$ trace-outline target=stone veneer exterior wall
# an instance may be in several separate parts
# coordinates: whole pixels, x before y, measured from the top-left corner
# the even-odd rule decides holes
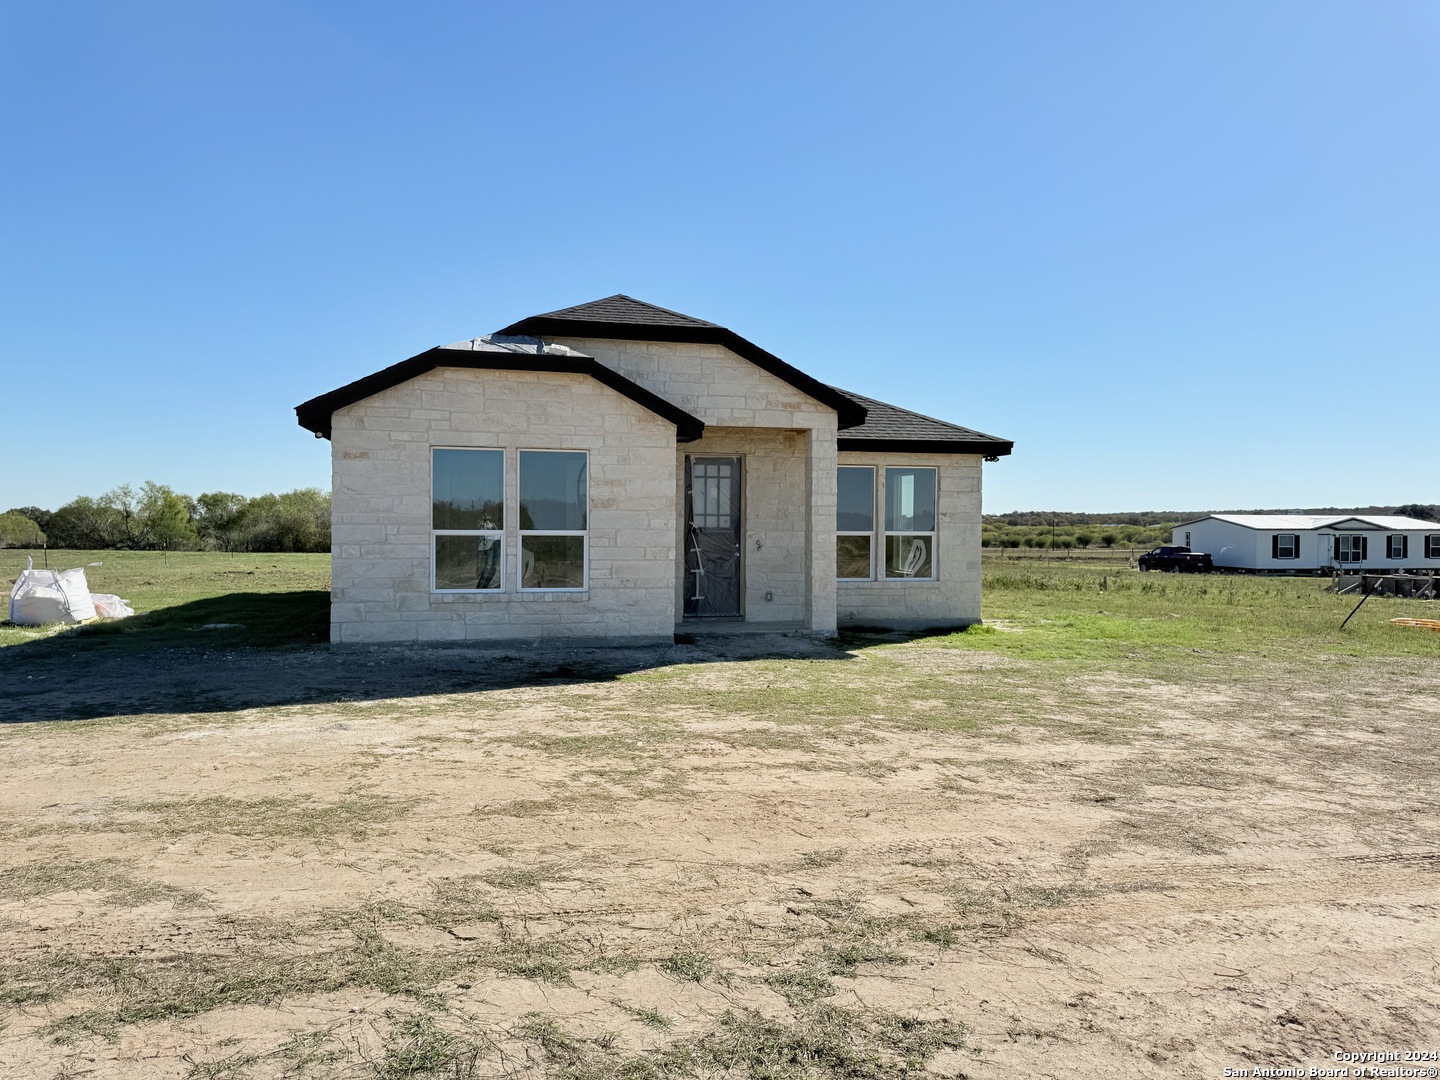
[[[561,337],[556,342],[581,351],[702,420],[707,426],[704,438],[677,448],[676,517],[684,517],[684,455],[742,456],[743,460],[742,524],[743,608],[746,622],[798,622],[819,633],[835,632],[836,415],[833,410],[723,347],[715,345]],[[684,521],[677,521],[677,581],[674,611],[682,612]]]
[[[624,396],[583,375],[451,369],[437,369],[333,413],[333,497],[332,642],[501,641],[565,638],[579,642],[671,641],[676,615],[676,443],[674,426]],[[506,451],[506,527],[503,593],[489,595],[431,592],[431,447],[499,448]],[[518,592],[517,482],[518,449],[573,449],[589,451],[590,588],[583,592]]]
[[[888,467],[937,467],[937,516],[934,558],[938,569],[938,580],[924,581],[903,580],[843,581],[837,582],[837,613],[839,625],[882,625],[905,629],[968,625],[980,621],[981,571],[981,491],[982,457],[973,455],[872,453],[856,451],[840,451],[837,465]],[[877,525],[883,527],[883,504],[877,508]],[[884,572],[877,559],[877,573]]]
[[[685,455],[740,456],[744,463],[743,527],[744,609],[747,622],[800,624],[825,634],[844,624],[880,624],[908,628],[968,624],[980,620],[981,457],[968,455],[838,452],[835,412],[720,346],[559,338],[706,422],[704,439],[677,446],[674,426],[620,394],[582,375],[441,368],[336,411],[332,419],[334,516],[331,641],[345,643],[566,639],[575,642],[669,641],[683,606],[683,468]],[[935,466],[938,470],[937,581],[835,582],[836,466]],[[507,535],[503,593],[487,595],[431,592],[430,451],[434,446],[505,449]],[[584,592],[518,592],[518,449],[583,449],[590,453],[590,585]]]

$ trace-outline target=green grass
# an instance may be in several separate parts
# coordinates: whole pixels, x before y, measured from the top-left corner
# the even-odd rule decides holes
[[[692,948],[687,948],[675,952],[659,961],[661,969],[672,976],[683,981],[701,982],[715,974],[715,965],[711,957],[705,953]]]
[[[1170,575],[1135,572],[1108,552],[1040,559],[986,551],[984,563],[984,627],[934,640],[947,647],[984,650],[1033,660],[1130,661],[1186,651],[1226,655],[1248,654],[1258,649],[1293,655],[1433,656],[1440,652],[1440,636],[1388,623],[1393,616],[1433,614],[1434,603],[1373,597],[1342,631],[1337,629],[1356,601],[1323,592],[1327,579],[1216,575]],[[52,568],[85,567],[92,591],[120,594],[137,609],[135,618],[69,629],[0,626],[0,647],[61,637],[66,645],[115,648],[278,646],[325,641],[327,635],[329,559],[325,554],[228,554],[208,552],[51,551]],[[771,710],[806,712],[827,704],[824,687],[805,677],[805,663],[756,662],[751,685],[723,690],[708,703],[722,713],[747,712],[763,703]],[[0,580],[8,584],[34,552],[0,551]],[[848,719],[868,715],[878,703],[863,698],[849,701],[843,711]],[[591,753],[608,748],[591,745],[578,737],[575,752]]]
[[[406,815],[410,808],[408,801],[381,798],[375,795],[357,794],[332,803],[318,803],[308,798],[281,795],[247,801],[226,796],[150,801],[119,801],[115,808],[120,812],[104,822],[104,827],[123,832],[134,831],[169,838],[221,833],[238,836],[316,840],[347,836],[359,842],[373,831]]]
[[[118,595],[134,606],[136,617],[71,628],[26,628],[0,622],[0,647],[63,638],[65,644],[141,651],[158,647],[198,647],[277,646],[323,642],[328,634],[330,560],[327,554],[229,554],[208,552],[90,551],[56,550],[47,553],[51,569],[85,568],[90,591]],[[42,567],[41,552],[0,550],[0,581],[7,592],[30,556]]]
[[[198,904],[202,900],[198,894],[161,883],[139,879],[121,867],[118,859],[74,860],[50,857],[32,862],[8,866],[0,871],[0,899],[27,900],[73,891],[92,891],[102,893],[109,905],[132,907],[163,900],[179,904]]]
[[[1031,660],[1128,661],[1216,658],[1254,657],[1297,660],[1328,655],[1358,657],[1440,656],[1440,635],[1389,623],[1391,618],[1434,612],[1433,602],[1374,597],[1366,603],[1342,631],[1338,627],[1355,606],[1358,598],[1327,593],[1328,579],[1221,575],[1173,575],[1067,563],[1063,560],[1024,563],[986,558],[982,612],[987,625],[933,639],[945,647],[983,650]]]

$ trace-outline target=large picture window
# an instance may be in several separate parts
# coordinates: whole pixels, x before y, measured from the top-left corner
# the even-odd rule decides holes
[[[435,448],[432,452],[432,587],[438,591],[497,591],[501,589],[504,546],[504,456],[501,450]]]
[[[929,579],[935,577],[934,548],[936,521],[936,470],[932,468],[886,468],[883,557],[885,579]]]
[[[519,455],[519,498],[520,590],[581,590],[587,587],[588,547],[588,455],[582,451],[520,450]]]
[[[847,466],[838,468],[837,487],[837,578],[841,580],[869,580],[874,578],[875,490],[876,468]]]

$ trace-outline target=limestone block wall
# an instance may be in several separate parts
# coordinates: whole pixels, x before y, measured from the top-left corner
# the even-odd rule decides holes
[[[554,340],[589,355],[707,423],[706,438],[681,449],[681,453],[739,454],[746,457],[745,582],[743,605],[747,622],[803,622],[812,630],[832,633],[835,627],[834,558],[835,456],[837,419],[833,410],[720,345],[563,337]],[[683,535],[678,569],[683,580]],[[683,518],[683,490],[676,509]],[[679,465],[679,483],[683,484],[683,455]]]
[[[709,424],[726,427],[797,429],[836,429],[835,411],[719,345],[634,341],[566,337],[552,339],[588,355]]]
[[[332,419],[333,519],[331,641],[338,643],[567,639],[589,641],[670,640],[675,619],[676,571],[676,440],[673,426],[624,396],[581,374],[438,369],[335,412]],[[431,450],[433,446],[504,449],[506,484],[505,591],[489,595],[431,592]],[[589,588],[582,592],[520,592],[517,489],[519,449],[572,449],[589,451]]]
[[[747,622],[798,622],[806,619],[809,601],[807,479],[807,439],[804,431],[708,427],[704,438],[678,447],[675,496],[680,518],[676,531],[678,580],[675,595],[675,611],[683,611],[683,590],[690,584],[684,578],[684,456],[742,457],[742,606]]]
[[[977,455],[921,454],[882,454],[842,450],[838,455],[838,465],[862,465],[878,467],[935,467],[937,471],[937,518],[934,556],[938,579],[929,581],[900,580],[840,581],[836,582],[838,625],[884,625],[907,629],[922,629],[934,626],[971,624],[980,621],[981,573],[981,496],[982,458]],[[883,527],[883,504],[878,508],[877,526]],[[830,575],[834,576],[834,559],[832,554]]]

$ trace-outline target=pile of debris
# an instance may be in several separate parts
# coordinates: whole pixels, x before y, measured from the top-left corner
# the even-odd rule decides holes
[[[31,626],[84,623],[100,618],[122,618],[134,615],[133,607],[116,595],[90,592],[83,568],[56,571],[33,568],[33,559],[27,558],[27,567],[16,580],[11,590],[9,604],[9,621],[14,625]]]

